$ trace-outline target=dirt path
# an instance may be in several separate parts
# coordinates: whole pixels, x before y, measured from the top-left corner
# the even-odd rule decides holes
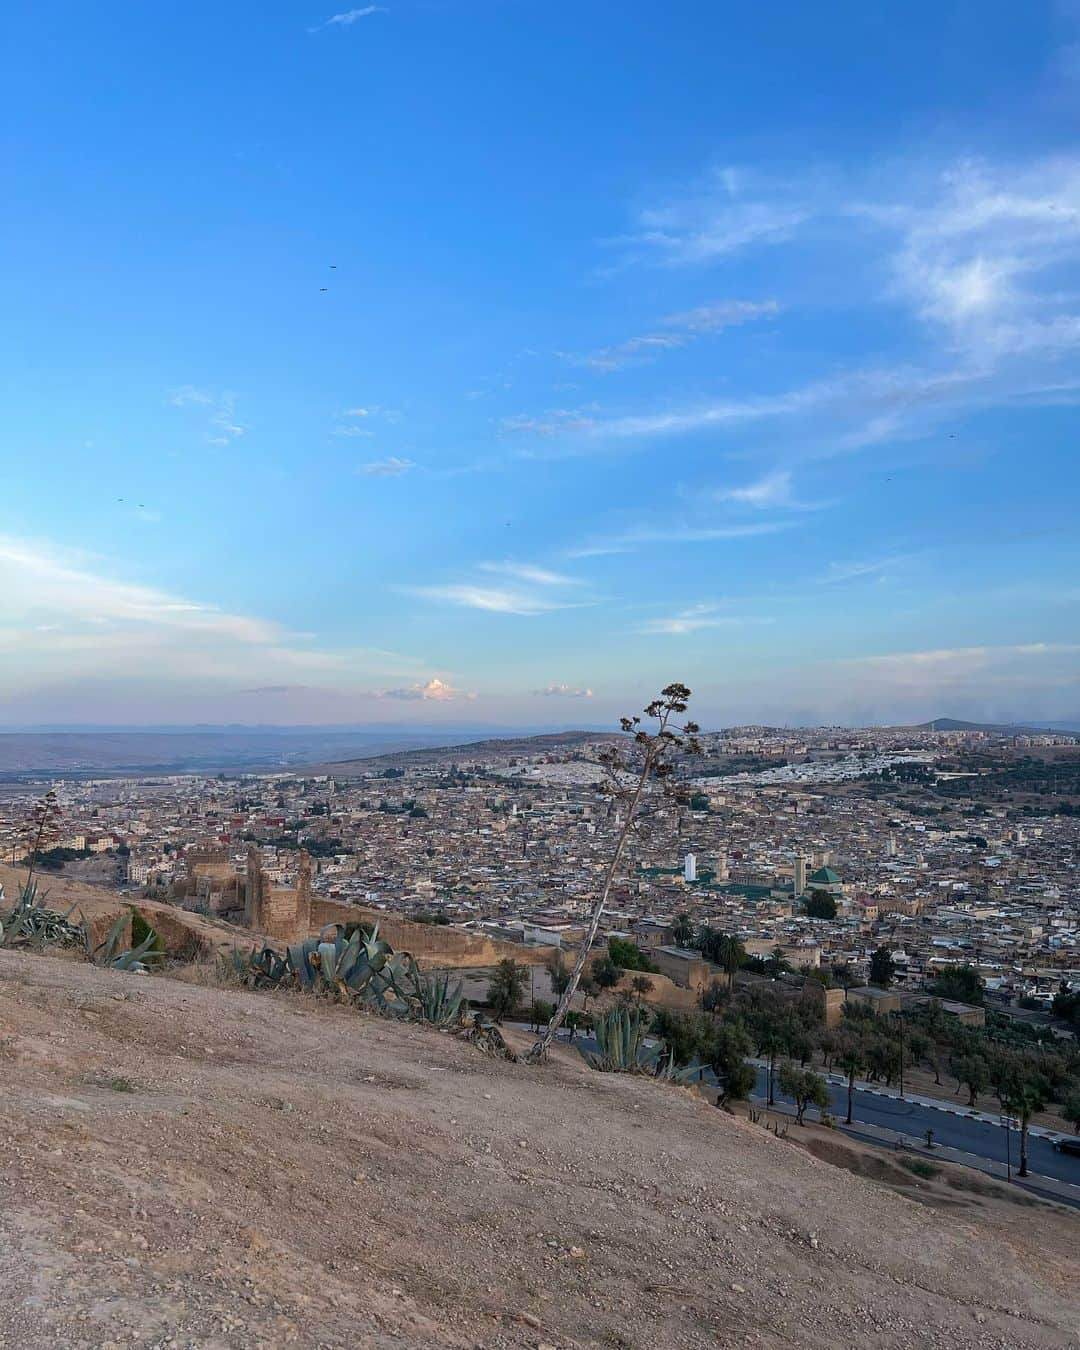
[[[355,1347],[411,1346],[812,1347],[978,1347],[989,1350],[1076,1346],[1080,1338],[1077,1220],[1044,1210],[1017,1211],[1024,1241],[1010,1244],[1006,1226],[982,1225],[974,1205],[957,1214],[920,1205],[715,1110],[681,1089],[593,1072],[564,1050],[542,1071],[490,1060],[453,1038],[284,995],[239,992],[103,971],[69,959],[0,953],[0,1338],[2,1346]]]

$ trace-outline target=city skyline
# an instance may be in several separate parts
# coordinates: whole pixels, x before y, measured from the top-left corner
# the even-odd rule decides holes
[[[16,7],[4,72],[13,108],[7,140],[12,191],[4,249],[5,519],[0,525],[0,723],[606,726],[676,678],[694,689],[694,713],[709,726],[911,723],[938,717],[1051,724],[1080,719],[1075,426],[1080,390],[1080,156],[1075,152],[1080,12],[1070,3],[912,5],[890,16],[851,4],[823,17],[786,0],[736,15],[702,4],[587,4],[570,16],[530,3],[407,0],[340,11],[305,2],[103,16],[71,3]]]

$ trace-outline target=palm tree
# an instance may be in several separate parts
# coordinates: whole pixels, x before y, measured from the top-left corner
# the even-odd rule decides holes
[[[674,917],[671,930],[673,942],[679,947],[686,948],[690,946],[694,935],[694,927],[689,915],[685,912],[681,912]]]

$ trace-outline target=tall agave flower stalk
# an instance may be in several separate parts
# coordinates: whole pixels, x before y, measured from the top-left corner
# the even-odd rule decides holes
[[[525,1057],[526,1063],[537,1063],[543,1060],[569,1010],[580,981],[627,844],[636,826],[643,799],[651,786],[674,794],[672,758],[679,751],[695,753],[700,749],[695,737],[700,728],[692,720],[680,723],[675,720],[686,712],[691,692],[685,685],[675,683],[666,687],[657,698],[644,709],[644,716],[655,721],[655,730],[650,732],[642,728],[640,717],[621,718],[621,729],[632,736],[637,759],[630,759],[614,747],[605,751],[601,757],[609,797],[622,808],[624,815],[610,860],[568,983],[546,1028]]]

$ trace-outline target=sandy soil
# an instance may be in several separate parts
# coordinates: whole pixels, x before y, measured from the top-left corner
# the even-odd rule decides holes
[[[686,1091],[642,1079],[597,1075],[566,1050],[541,1070],[489,1059],[465,1042],[286,994],[258,994],[100,970],[70,958],[0,953],[0,1338],[2,1346],[354,1347],[648,1346],[1065,1348],[1080,1342],[1077,1218],[1042,1207],[1013,1209],[1011,1223],[920,1203],[718,1111]]]

